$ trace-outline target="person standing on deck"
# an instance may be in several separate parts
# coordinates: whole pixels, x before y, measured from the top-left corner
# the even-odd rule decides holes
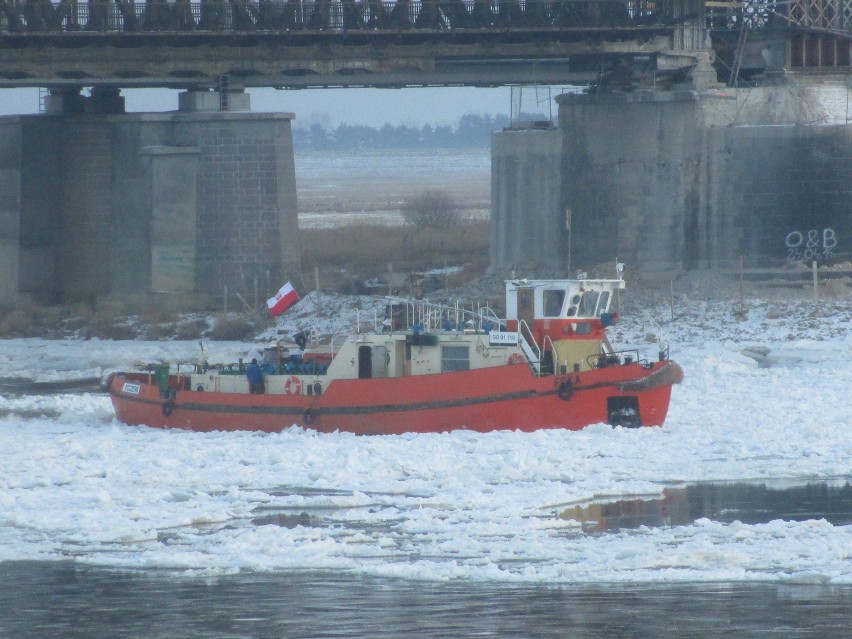
[[[246,374],[248,382],[250,394],[263,394],[265,390],[262,371],[258,363],[256,358],[253,358],[251,364],[247,367]]]

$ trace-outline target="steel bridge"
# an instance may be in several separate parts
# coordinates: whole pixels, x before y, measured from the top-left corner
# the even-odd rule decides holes
[[[516,83],[660,83],[681,78],[712,46],[722,76],[726,67],[735,81],[741,76],[761,73],[766,64],[747,52],[769,48],[782,53],[781,68],[852,75],[852,0],[745,0],[459,0],[86,0],[0,0],[0,87],[158,87],[195,88],[264,86],[268,87],[461,85],[488,86]]]

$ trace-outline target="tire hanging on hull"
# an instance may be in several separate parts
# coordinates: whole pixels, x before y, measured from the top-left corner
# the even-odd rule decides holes
[[[565,401],[569,401],[573,397],[574,391],[574,387],[571,381],[566,379],[561,382],[557,388],[556,392],[559,398]]]

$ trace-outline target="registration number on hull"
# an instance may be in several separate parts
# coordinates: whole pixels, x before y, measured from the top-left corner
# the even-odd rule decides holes
[[[140,384],[136,383],[125,382],[122,387],[122,392],[130,394],[138,395],[141,390]]]
[[[519,343],[517,332],[511,332],[491,331],[489,334],[489,343],[492,345],[515,345]]]

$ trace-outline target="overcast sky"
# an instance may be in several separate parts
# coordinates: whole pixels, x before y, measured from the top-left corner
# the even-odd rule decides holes
[[[467,114],[510,115],[511,88],[452,88],[360,89],[321,89],[299,90],[251,89],[251,106],[253,111],[272,112],[295,112],[298,125],[318,123],[327,126],[336,126],[341,123],[369,125],[379,127],[387,123],[394,125],[455,125],[461,116]],[[177,110],[178,91],[162,89],[122,90],[128,112]],[[1,89],[0,94],[0,115],[38,113],[39,94],[37,89]],[[523,94],[523,111],[550,114],[551,97],[560,91],[549,92],[525,88]],[[556,113],[555,104],[551,112]]]

